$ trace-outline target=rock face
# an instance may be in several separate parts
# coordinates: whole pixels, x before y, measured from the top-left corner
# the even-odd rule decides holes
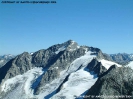
[[[12,59],[6,64],[4,65],[6,66],[1,67],[0,70],[0,76],[1,74],[0,79],[0,84],[3,78],[3,80],[6,80],[20,74],[22,74],[31,69],[32,68],[32,64],[30,63],[31,57],[29,53],[26,52],[22,53],[23,54],[17,56],[13,59]]]
[[[98,77],[102,75],[103,73],[107,71],[107,69],[101,64],[102,63],[97,60],[97,59],[93,59],[87,66],[87,69],[88,67],[89,71],[93,71],[96,75],[97,74]]]
[[[133,86],[132,88],[133,84],[133,70],[131,68],[127,67],[117,67],[116,65],[112,65],[114,66],[111,66],[109,70],[105,72],[102,76],[98,78],[97,82],[92,86],[86,95],[93,95],[96,97],[93,99],[110,99],[111,97],[108,96],[114,96],[112,95],[116,96],[116,97],[112,98],[114,99],[121,99],[117,97],[118,95],[119,96],[123,95],[124,97],[124,99],[126,98],[126,95],[132,96],[132,98],[130,97],[131,98],[129,99],[133,99]],[[97,98],[97,96],[101,96],[104,95],[104,97],[101,97]],[[90,99],[89,97],[88,99]]]
[[[52,82],[52,81],[60,76],[60,72],[59,71],[57,68],[52,69],[50,71],[50,69],[46,71],[44,75],[43,75],[41,80],[37,87],[35,89],[34,94],[37,95],[41,92],[40,91],[44,90],[43,86],[44,86],[49,83]]]
[[[103,53],[103,57],[104,56],[106,60],[113,61],[114,61],[110,55],[109,54]]]
[[[82,48],[80,48],[78,49],[71,52],[70,50],[70,52],[68,51],[61,52],[58,54],[58,58],[54,58],[56,59],[53,64],[52,63],[50,67],[43,76],[41,81],[38,86],[36,90],[36,95],[39,91],[40,92],[42,86],[43,86],[53,80],[57,78],[58,76],[59,78],[59,73],[64,70],[68,70],[67,69],[71,63],[73,61],[77,58],[85,54],[85,50]]]

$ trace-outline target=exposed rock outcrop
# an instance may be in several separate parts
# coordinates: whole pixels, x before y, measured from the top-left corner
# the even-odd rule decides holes
[[[97,60],[97,59],[93,59],[87,66],[87,69],[88,67],[89,71],[93,71],[96,75],[97,74],[98,77],[102,75],[103,73],[107,71],[107,69],[101,64],[102,63]]]
[[[91,95],[96,96],[93,99],[111,99],[113,98],[108,97],[110,96],[114,96],[114,98],[113,99],[121,99],[122,98],[116,96],[124,96],[124,99],[126,99],[126,95],[131,96],[130,99],[133,99],[133,70],[131,68],[127,67],[117,67],[116,65],[112,65],[114,66],[111,66],[109,70],[105,72],[102,76],[98,78],[97,82],[91,87],[86,95]],[[102,96],[103,94],[103,97],[99,97],[99,98],[97,96]],[[88,99],[90,99],[89,97]]]

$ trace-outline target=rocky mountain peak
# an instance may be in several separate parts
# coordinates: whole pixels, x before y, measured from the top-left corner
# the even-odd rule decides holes
[[[85,46],[79,46],[76,41],[70,40],[69,40],[65,42],[61,44],[57,44],[50,47],[46,49],[42,49],[31,54],[27,52],[23,52],[22,54],[18,55],[5,64],[4,66],[0,68],[0,98],[2,99],[6,99],[10,97],[12,98],[10,99],[16,99],[20,96],[20,99],[30,99],[28,98],[35,99],[33,98],[42,99],[60,99],[60,95],[62,99],[74,99],[75,94],[76,95],[82,95],[87,90],[92,90],[92,91],[88,93],[90,94],[97,91],[98,86],[105,88],[109,87],[114,86],[110,88],[119,87],[120,83],[126,83],[126,85],[130,78],[132,78],[131,74],[133,74],[132,72],[133,71],[126,68],[121,68],[123,67],[114,62],[109,61],[111,57],[106,54],[103,54],[101,50],[98,48],[91,47]],[[113,81],[112,80],[116,82],[116,85],[118,82],[118,86],[116,86],[109,82],[108,81]],[[118,79],[123,76],[125,81],[127,82],[116,80]],[[100,90],[106,94],[106,89],[98,89],[99,93],[101,91]],[[131,94],[132,89],[131,87],[129,91],[125,88],[127,93]],[[130,81],[128,86],[130,86],[128,88],[132,86],[132,81]],[[129,73],[131,77],[130,77],[125,76],[128,72]],[[119,91],[113,89],[114,92]],[[95,82],[97,83],[96,88],[95,86]],[[121,85],[125,87],[125,84]],[[112,92],[112,90],[111,90],[107,92]],[[127,80],[126,77],[129,79]],[[132,65],[132,63],[129,64]],[[105,86],[108,85],[110,86]],[[121,90],[120,93],[122,92]]]
[[[63,43],[62,44],[62,48],[63,46],[66,50],[71,51],[75,50],[81,46],[78,46],[78,43],[72,40],[69,40]]]

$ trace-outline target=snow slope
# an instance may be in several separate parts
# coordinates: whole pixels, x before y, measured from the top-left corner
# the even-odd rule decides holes
[[[54,95],[51,99],[59,99],[65,97],[65,99],[75,99],[73,98],[78,97],[86,91],[96,82],[97,78],[95,74],[90,74],[87,70],[86,72],[85,68],[89,62],[91,62],[92,59],[96,57],[95,55],[91,55],[92,53],[91,51],[87,51],[85,55],[80,57],[73,61],[68,69],[68,74],[70,74],[68,81],[64,83],[62,88],[60,92]]]
[[[87,51],[85,55],[78,58],[71,63],[68,69],[68,73],[69,73],[76,71],[80,66],[84,67],[87,66],[88,63],[91,62],[92,59],[96,57],[96,55],[91,55],[92,53],[93,52],[89,51],[88,52]]]
[[[32,85],[35,81],[36,77],[37,79],[42,73],[43,75],[44,70],[43,72],[42,68],[34,68],[28,71],[22,75],[18,75],[12,78],[7,80],[2,84],[1,89],[2,91],[7,92],[11,90],[11,88],[15,89],[8,93],[8,94],[5,98],[5,99],[9,99],[7,98],[10,97],[10,99],[17,99],[17,96],[24,96],[19,98],[21,99],[28,98],[29,98],[33,96],[33,92]],[[15,96],[13,95],[15,92]],[[19,92],[17,91],[18,89],[19,91]]]
[[[95,81],[96,83],[97,77],[96,79],[94,73],[93,75],[83,69],[81,69],[75,72],[70,74],[68,81],[64,83],[62,88],[60,92],[54,95],[51,99],[59,99],[65,97],[65,99],[75,99],[77,97],[82,97],[79,95],[81,95],[89,89],[90,89],[91,86],[94,85]]]
[[[116,66],[120,67],[122,66],[114,62],[103,59],[99,60],[99,62],[101,62],[104,67],[108,70],[110,67],[110,66],[114,65],[118,65]]]
[[[91,63],[91,60],[97,56],[93,55],[92,56],[92,52],[88,51],[85,55],[79,58],[72,62],[69,68],[69,71],[67,72],[71,73],[68,79],[69,80],[65,82],[62,87],[60,91],[51,98],[52,99],[59,99],[63,98],[68,99],[75,99],[76,97],[81,99],[83,99],[83,97],[87,91],[91,88],[92,84],[93,86],[97,80],[97,75],[89,72],[88,73],[89,69],[87,72],[85,68],[90,61]],[[107,69],[111,68],[109,67],[115,64],[116,65],[119,67],[120,67],[122,66],[118,64],[107,60],[102,59],[100,60],[99,60],[106,69]],[[77,67],[80,68],[80,69],[76,71]],[[73,72],[74,71],[76,72]]]
[[[131,67],[133,70],[133,61],[129,62],[129,64],[127,66]]]
[[[4,61],[5,60],[0,60],[0,63],[3,63]]]
[[[49,98],[52,97],[52,99],[59,99],[57,98],[58,97],[58,95],[57,96],[54,96],[54,94],[56,95],[55,93],[56,93],[56,91],[59,86],[63,81],[66,78],[66,76],[70,74],[70,79],[68,83],[71,85],[72,83],[74,83],[74,79],[75,79],[75,81],[77,81],[77,84],[78,84],[84,88],[78,92],[77,93],[73,94],[70,97],[73,97],[74,95],[77,95],[77,96],[83,93],[85,91],[87,90],[87,88],[89,88],[89,86],[92,86],[95,83],[96,79],[93,80],[93,77],[94,75],[90,75],[90,73],[84,70],[85,67],[87,66],[88,63],[95,57],[97,57],[95,55],[91,55],[93,53],[89,51],[85,55],[78,58],[75,60],[70,64],[69,68],[67,70],[65,70],[60,73],[60,77],[51,82],[52,82],[44,86],[43,87],[44,90],[42,92],[41,91],[39,95],[36,95],[36,98],[38,98],[38,99],[43,99],[43,97],[47,99]],[[66,95],[71,93],[71,91],[70,92],[67,92],[67,94],[65,95],[66,96]],[[69,90],[70,90],[70,88],[72,88],[72,87],[69,86]],[[81,67],[81,70],[77,71]],[[75,78],[78,78],[79,77],[79,79],[76,80]],[[73,99],[68,97],[68,99]],[[73,90],[76,90],[76,89],[73,89]],[[75,71],[77,71],[76,73]],[[77,75],[77,77],[75,75]],[[75,78],[73,78],[75,76]],[[90,79],[92,79],[92,81]],[[78,80],[80,81],[78,82]],[[87,85],[88,87],[86,87]],[[56,97],[56,98],[53,98]],[[78,75],[80,75],[78,76]],[[82,80],[84,80],[82,81]],[[88,82],[90,82],[88,83]],[[88,86],[88,85],[90,85]],[[66,87],[68,87],[66,86]],[[73,80],[72,79],[73,79]],[[84,82],[84,83],[83,83]],[[85,85],[84,85],[85,84]],[[74,87],[73,88],[74,88]],[[53,96],[53,97],[52,96]]]

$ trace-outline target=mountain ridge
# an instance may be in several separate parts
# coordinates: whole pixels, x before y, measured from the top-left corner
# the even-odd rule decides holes
[[[7,99],[8,97],[12,97],[13,99],[17,99],[17,97],[20,97],[20,99],[30,98],[30,99],[34,98],[41,99],[50,99],[48,98],[54,99],[58,99],[63,97],[67,99],[72,99],[76,96],[78,96],[85,92],[87,93],[90,88],[94,85],[97,80],[105,74],[111,67],[111,66],[115,65],[120,68],[122,67],[122,66],[110,60],[106,54],[102,53],[102,52],[99,48],[95,48],[86,46],[80,46],[74,41],[70,40],[61,44],[57,44],[52,46],[47,49],[42,49],[31,54],[27,52],[25,52],[19,55],[12,59],[3,66],[0,69],[0,95],[1,99]],[[18,93],[17,90],[22,90]],[[73,94],[72,91],[76,91]],[[16,94],[13,97],[12,94]],[[79,86],[78,88],[75,86]]]

